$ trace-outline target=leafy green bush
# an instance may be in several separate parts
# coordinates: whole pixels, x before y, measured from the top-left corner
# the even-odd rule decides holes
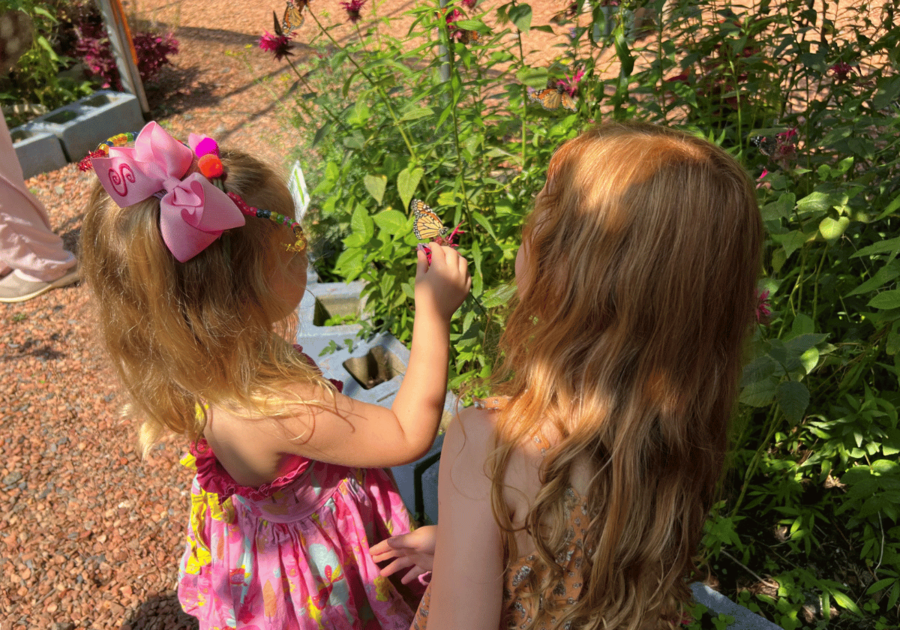
[[[15,67],[6,77],[0,77],[0,106],[24,103],[43,106],[48,111],[93,93],[92,84],[87,80],[63,76],[58,74],[73,64],[75,60],[57,53],[54,46],[56,30],[59,23],[55,16],[58,12],[58,2],[37,0],[5,0],[4,9],[23,11],[31,17],[34,27],[34,45],[22,55]],[[13,127],[25,121],[30,115],[9,114],[8,119],[9,126]]]
[[[463,222],[461,250],[472,263],[474,296],[488,312],[467,303],[454,321],[452,388],[489,374],[522,225],[553,150],[592,121],[633,118],[683,127],[717,142],[741,160],[756,178],[767,234],[760,309],[735,418],[733,462],[704,540],[709,566],[726,594],[784,627],[888,628],[900,626],[900,430],[896,406],[900,405],[900,255],[898,143],[900,35],[892,2],[851,7],[780,0],[755,0],[748,9],[726,2],[703,5],[655,0],[644,7],[657,19],[648,29],[636,28],[610,7],[578,1],[571,12],[590,11],[590,21],[560,16],[555,25],[533,25],[530,5],[514,0],[483,14],[458,2],[442,10],[437,0],[409,11],[414,20],[407,40],[393,39],[378,24],[340,44],[320,25],[314,2],[307,7],[307,24],[298,34],[324,53],[296,68],[302,84],[294,122],[323,160],[313,195],[321,207],[316,231],[343,239],[333,258],[320,261],[344,279],[365,279],[369,325],[408,340],[411,334],[414,236],[408,206],[414,196],[428,201],[450,226]],[[572,29],[557,61],[548,67],[528,66],[521,36],[531,30]],[[527,94],[559,83],[576,94],[576,110],[544,111]]]

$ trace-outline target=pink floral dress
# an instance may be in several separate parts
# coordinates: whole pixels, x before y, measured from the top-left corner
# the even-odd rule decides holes
[[[290,473],[256,489],[238,485],[217,460],[207,442],[201,438],[181,462],[196,469],[191,496],[192,506],[185,550],[179,567],[178,596],[184,610],[199,619],[201,629],[241,628],[245,630],[279,629],[382,630],[408,630],[420,592],[412,593],[412,608],[389,579],[381,577],[368,548],[385,538],[410,531],[410,518],[388,473],[382,469],[357,469],[299,458]]]

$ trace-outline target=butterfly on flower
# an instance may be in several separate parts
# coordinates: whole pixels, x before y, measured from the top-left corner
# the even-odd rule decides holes
[[[434,211],[424,202],[418,199],[412,199],[410,206],[410,211],[414,213],[414,232],[417,238],[421,240],[433,240],[442,237],[450,231],[448,227],[445,227],[440,219]]]
[[[279,28],[276,21],[276,31],[280,31],[279,35],[283,34],[290,35],[292,31],[300,27],[303,23],[305,18],[302,13],[308,4],[310,0],[287,0],[286,7],[282,19],[281,27]]]
[[[561,84],[554,87],[549,87],[538,92],[529,94],[529,100],[533,102],[540,103],[543,108],[550,111],[558,110],[561,107],[572,111],[576,111],[576,100],[572,96],[568,94],[564,85]]]

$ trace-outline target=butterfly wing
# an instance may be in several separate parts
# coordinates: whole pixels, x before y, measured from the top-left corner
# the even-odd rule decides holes
[[[778,142],[775,139],[762,136],[756,136],[751,139],[751,143],[758,148],[759,152],[768,157],[772,157],[775,151]]]
[[[296,0],[292,2],[288,0],[283,17],[283,29],[284,33],[289,34],[294,30],[302,25],[304,18],[301,11],[307,6],[309,0]]]
[[[562,94],[557,88],[547,88],[539,92],[528,95],[531,101],[540,103],[544,109],[552,111],[556,110],[561,106],[562,98]]]
[[[561,102],[561,106],[568,110],[575,111],[577,110],[576,102],[575,99],[566,92],[562,92],[560,95]]]
[[[444,227],[441,220],[426,203],[418,199],[413,199],[410,204],[410,208],[414,213],[414,232],[416,237],[421,240],[431,240],[444,235],[449,229]]]

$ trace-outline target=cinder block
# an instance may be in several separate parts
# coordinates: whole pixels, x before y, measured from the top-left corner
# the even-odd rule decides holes
[[[33,127],[30,123],[12,129],[11,134],[16,154],[24,175],[26,179],[42,173],[52,171],[64,167],[68,162],[64,154],[58,138],[54,135],[40,128]]]
[[[348,283],[308,283],[307,290],[299,307],[299,332],[304,338],[346,334],[354,337],[361,328],[359,324],[348,324],[332,326],[324,326],[325,321],[332,317],[352,314],[361,315],[363,304],[360,294],[365,285],[363,281]]]
[[[130,131],[137,132],[145,125],[138,100],[134,95],[105,90],[101,90],[89,96],[34,119],[30,124],[35,128],[56,135],[68,160],[74,162],[78,162],[91,151],[95,150],[98,144],[116,134]]]
[[[734,617],[735,621],[728,626],[728,630],[779,630],[779,626],[752,612],[748,609],[735,603],[720,593],[699,582],[691,583],[691,588],[693,592],[695,601],[699,602],[711,610],[721,615],[726,615]]]

